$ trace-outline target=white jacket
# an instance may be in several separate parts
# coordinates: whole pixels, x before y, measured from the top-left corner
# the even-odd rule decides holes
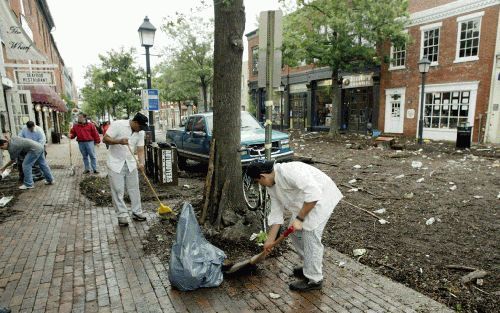
[[[303,225],[303,229],[309,231],[313,230],[318,227],[321,223],[328,219],[339,201],[344,197],[334,182],[325,173],[314,167],[301,162],[289,162],[289,163],[274,164],[275,178],[275,184],[271,187],[267,187],[271,200],[271,209],[268,219],[269,225],[284,223],[284,210],[286,209],[293,214],[292,218],[296,217],[302,208],[304,202],[311,202],[318,201],[314,207],[305,218]]]

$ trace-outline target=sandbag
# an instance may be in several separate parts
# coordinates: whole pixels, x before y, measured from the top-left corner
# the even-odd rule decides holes
[[[191,205],[187,202],[183,204],[182,211],[177,226],[175,243],[172,246],[168,273],[171,284],[176,288],[183,291],[194,290],[203,287],[217,287],[223,282],[222,265],[226,256],[224,252],[211,244],[204,238]]]

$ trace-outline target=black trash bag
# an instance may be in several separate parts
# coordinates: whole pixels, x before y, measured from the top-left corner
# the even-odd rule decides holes
[[[185,202],[178,222],[176,233],[176,240],[172,247],[169,268],[169,279],[172,285],[182,291],[194,290],[203,287],[217,287],[223,282],[222,265],[226,256],[223,251],[209,243],[203,236],[192,207],[190,203]]]

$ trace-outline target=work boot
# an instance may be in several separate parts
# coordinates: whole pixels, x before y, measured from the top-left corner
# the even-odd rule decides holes
[[[53,185],[55,181],[54,180],[50,181],[47,181],[46,179],[45,184],[46,185]]]
[[[293,276],[300,278],[305,278],[303,271],[303,267],[295,267],[293,270]]]
[[[305,280],[299,280],[289,284],[289,286],[290,290],[297,291],[301,291],[320,290],[322,287],[322,281],[320,281],[316,283],[309,280],[307,279],[303,279]]]
[[[122,227],[128,226],[129,222],[128,221],[128,217],[118,217],[118,225],[120,226],[124,226]]]
[[[132,218],[137,221],[144,221],[146,220],[146,216],[142,213],[132,213]]]
[[[85,170],[84,169],[83,174],[87,174],[90,173],[90,170]]]
[[[95,174],[99,174],[99,171],[98,170],[94,170],[93,173]]]

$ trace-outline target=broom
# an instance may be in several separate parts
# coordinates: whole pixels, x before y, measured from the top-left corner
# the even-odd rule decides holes
[[[168,206],[162,203],[156,191],[150,182],[148,178],[145,173],[143,168],[140,169],[140,170],[145,180],[154,194],[156,198],[159,203],[159,207],[157,208],[157,212],[160,218],[168,218],[167,214],[173,212],[171,208]],[[129,150],[137,164],[139,164],[139,163],[135,155],[132,151],[130,145],[127,145]]]

